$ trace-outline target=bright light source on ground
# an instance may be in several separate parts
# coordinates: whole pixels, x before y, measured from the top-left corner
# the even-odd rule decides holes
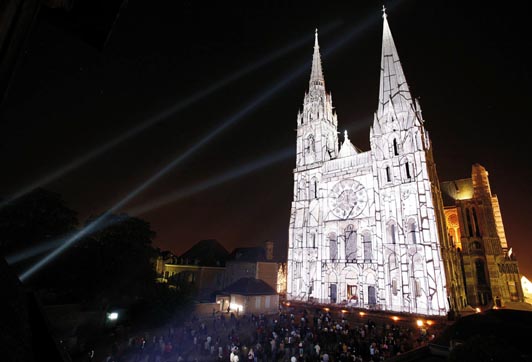
[[[118,313],[116,312],[111,312],[113,313],[108,313],[108,314],[107,318],[112,321],[117,320],[118,318]]]
[[[238,312],[243,310],[243,306],[235,303],[230,303],[230,309],[232,310],[236,310]]]

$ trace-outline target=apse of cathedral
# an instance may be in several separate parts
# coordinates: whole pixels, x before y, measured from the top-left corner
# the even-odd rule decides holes
[[[331,95],[326,90],[316,30],[313,58],[308,92],[304,96],[303,110],[297,114],[297,152],[294,173],[294,195],[290,216],[286,287],[287,300],[350,305],[355,307],[431,315],[445,315],[451,310],[458,311],[468,305],[487,305],[495,301],[501,306],[506,301],[523,299],[520,288],[517,264],[509,255],[497,201],[491,194],[487,177],[476,176],[474,166],[471,185],[477,185],[469,200],[449,197],[451,205],[445,207],[432,153],[431,141],[425,128],[420,106],[410,93],[389,26],[384,12],[378,105],[370,131],[370,150],[363,152],[352,144],[346,131],[340,141],[338,137],[338,119],[333,107]],[[473,220],[472,212],[479,203],[485,205],[481,216]],[[475,201],[475,197],[483,197],[491,206]],[[478,233],[468,231],[474,221],[478,227]],[[480,237],[480,224],[487,232]],[[457,222],[448,225],[450,218]],[[476,248],[471,253],[470,244]]]

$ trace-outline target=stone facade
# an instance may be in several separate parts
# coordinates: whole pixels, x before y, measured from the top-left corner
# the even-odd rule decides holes
[[[492,194],[487,172],[483,166],[476,164],[472,166],[472,178],[464,179],[442,183],[442,190],[446,199],[445,212],[448,230],[452,242],[458,250],[461,262],[461,276],[465,285],[467,303],[472,306],[477,307],[492,305],[503,307],[509,302],[524,302],[524,296],[517,261],[507,243],[500,209],[497,196]]]
[[[291,300],[314,301],[325,303],[349,303],[358,307],[435,315],[444,315],[455,306],[456,301],[453,292],[447,288],[448,280],[456,277],[444,268],[442,254],[454,253],[448,239],[444,221],[443,205],[429,137],[425,129],[420,107],[410,94],[386,17],[384,16],[380,85],[378,107],[370,133],[370,151],[362,152],[351,143],[346,131],[340,149],[338,139],[338,120],[333,108],[331,95],[326,92],[316,32],[312,67],[308,93],[304,97],[303,111],[297,115],[297,153],[294,174],[294,198],[291,209],[287,269],[287,298]]]

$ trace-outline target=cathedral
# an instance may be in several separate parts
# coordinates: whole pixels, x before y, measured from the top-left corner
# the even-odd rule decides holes
[[[370,150],[363,152],[353,145],[345,131],[340,144],[338,136],[338,122],[330,94],[326,91],[316,31],[309,88],[304,97],[303,110],[297,114],[297,150],[294,174],[294,191],[289,228],[286,294],[288,300],[348,305],[363,308],[430,315],[445,315],[451,310],[458,311],[467,305],[486,305],[495,300],[501,305],[509,298],[523,298],[518,286],[511,290],[512,283],[520,279],[516,264],[509,257],[501,219],[497,201],[491,194],[481,169],[473,169],[473,178],[459,184],[439,182],[433,157],[431,143],[418,102],[411,96],[386,17],[384,12],[380,80],[377,110],[370,131]],[[476,190],[467,201],[458,195],[458,186]],[[483,217],[472,216],[473,205],[483,205]],[[449,207],[443,205],[442,184],[451,202]],[[472,252],[461,252],[471,241],[476,249]],[[480,222],[487,232],[482,239],[480,232]],[[479,195],[490,204],[475,199]],[[498,278],[505,273],[505,279]]]

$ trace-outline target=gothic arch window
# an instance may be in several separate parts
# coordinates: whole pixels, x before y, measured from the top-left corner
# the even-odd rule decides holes
[[[299,182],[298,189],[298,198],[299,200],[303,200],[306,199],[306,182],[305,178],[301,178]]]
[[[310,197],[314,199],[317,199],[318,197],[317,192],[318,188],[317,185],[318,183],[316,177],[313,177],[310,184]]]
[[[397,280],[398,279],[394,278],[393,277],[391,285],[392,293],[395,297],[398,293]]]
[[[417,229],[417,225],[414,219],[409,219],[407,223],[407,228],[408,235],[407,233],[408,241],[412,244],[416,244],[418,240]]]
[[[478,220],[477,217],[476,210],[473,206],[472,210],[473,218],[475,233],[476,236],[480,237],[480,233]]]
[[[371,234],[367,231],[362,234],[362,235],[364,251],[364,261],[371,261],[372,259],[372,245]]]
[[[471,217],[470,210],[468,207],[466,210],[466,218],[469,235],[469,236],[473,236],[473,229]]]
[[[484,263],[481,259],[477,259],[475,262],[475,266],[477,282],[480,285],[487,285],[487,281],[485,267]]]
[[[422,295],[422,291],[420,279],[416,278],[414,280],[414,293],[415,297],[421,297]]]
[[[305,149],[306,153],[314,153],[315,151],[315,142],[314,135],[311,134],[307,136]]]
[[[345,246],[346,260],[350,261],[351,260],[355,260],[356,258],[356,230],[355,230],[353,225],[348,225],[344,231],[345,235]]]
[[[316,248],[316,233],[313,232],[309,234],[309,238],[310,240],[308,241],[309,247]]]
[[[414,169],[413,162],[410,161],[408,157],[405,157],[401,159],[401,175],[403,180],[406,181],[412,181],[414,173]]]
[[[397,236],[397,230],[396,225],[394,221],[390,221],[387,226],[387,237],[388,243],[395,244],[396,244]]]
[[[337,239],[337,235],[334,233],[330,233],[328,234],[329,244],[329,249],[330,259],[334,261],[335,260],[337,259],[338,250]]]
[[[393,142],[393,148],[394,154],[395,156],[399,155],[398,148],[397,140],[394,137]]]
[[[387,182],[391,182],[391,171],[389,166],[386,166],[385,173],[386,171],[386,180]]]

